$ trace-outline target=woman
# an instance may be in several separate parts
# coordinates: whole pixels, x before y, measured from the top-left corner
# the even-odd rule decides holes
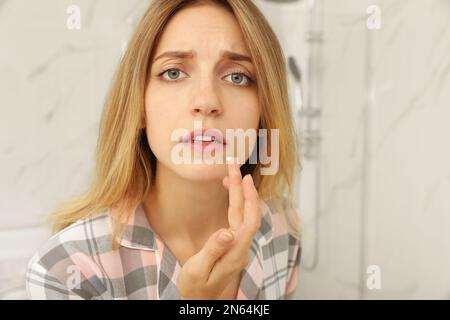
[[[211,1],[154,0],[140,22],[116,73],[103,112],[97,149],[96,174],[92,184],[86,193],[61,207],[53,215],[56,233],[30,260],[27,273],[27,289],[31,299],[291,299],[296,286],[301,250],[297,215],[292,208],[292,185],[294,173],[300,168],[288,101],[284,60],[279,43],[264,17],[250,0]],[[223,133],[229,129],[257,130],[262,129],[277,129],[279,144],[272,137],[256,142],[246,136],[242,140],[249,145],[249,150],[236,150],[239,138]],[[264,175],[261,161],[251,162],[251,152],[265,147],[279,156],[275,174]],[[181,163],[174,161],[174,149],[193,152],[194,160]],[[207,154],[228,162],[195,162]],[[173,139],[175,130],[184,129],[185,134]],[[203,129],[195,128],[199,121]]]

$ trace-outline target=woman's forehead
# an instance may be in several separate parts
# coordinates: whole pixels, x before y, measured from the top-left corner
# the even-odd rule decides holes
[[[157,48],[156,56],[166,51],[175,51],[173,50],[187,51],[191,50],[196,51],[199,55],[208,53],[215,54],[227,50],[244,54],[248,54],[243,36],[240,28],[235,18],[231,13],[224,9],[213,5],[205,5],[186,8],[178,12],[168,23],[162,33]]]

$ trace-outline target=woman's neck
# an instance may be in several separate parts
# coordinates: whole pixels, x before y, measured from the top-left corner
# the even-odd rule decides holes
[[[202,247],[205,241],[209,238],[212,233],[221,228],[228,228],[228,191],[223,187],[221,179],[210,181],[195,181],[184,179],[168,168],[158,163],[155,181],[155,184],[150,193],[143,203],[147,216],[152,227],[158,235],[165,239],[171,239],[175,238],[183,240],[195,247]]]

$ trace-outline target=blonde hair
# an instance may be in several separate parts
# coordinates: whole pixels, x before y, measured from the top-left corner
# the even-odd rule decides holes
[[[118,208],[113,233],[113,247],[118,248],[117,235],[123,235],[123,225],[119,222],[129,213],[129,208],[133,208],[147,196],[154,182],[156,167],[156,159],[150,148],[144,131],[139,128],[145,127],[144,95],[148,82],[148,75],[155,49],[165,26],[176,12],[187,6],[209,3],[219,4],[233,13],[242,31],[256,69],[256,80],[261,111],[260,128],[271,129],[279,129],[279,169],[275,175],[260,175],[260,164],[245,163],[241,168],[242,175],[251,173],[260,196],[263,200],[273,203],[278,211],[284,213],[289,233],[300,239],[301,230],[298,216],[293,202],[294,180],[296,171],[301,169],[296,137],[288,97],[285,61],[279,41],[263,15],[252,1],[246,0],[154,0],[140,21],[126,51],[122,57],[115,74],[104,105],[97,142],[95,176],[86,192],[66,202],[54,211],[51,216],[54,231],[59,231],[80,219],[83,219],[113,207]],[[267,144],[269,151],[271,146],[269,133]]]

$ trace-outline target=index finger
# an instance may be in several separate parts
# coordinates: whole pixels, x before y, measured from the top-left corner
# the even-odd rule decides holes
[[[261,210],[259,195],[251,175],[247,174],[243,180],[243,186],[245,202],[244,209],[244,224],[248,227],[251,238],[257,232],[261,225],[262,213],[262,208]]]
[[[237,230],[242,222],[244,217],[243,218],[244,206],[244,198],[242,182],[242,178],[239,165],[237,162],[236,158],[231,158],[227,158],[227,164],[229,180],[229,199],[228,218],[230,226],[233,230]]]

